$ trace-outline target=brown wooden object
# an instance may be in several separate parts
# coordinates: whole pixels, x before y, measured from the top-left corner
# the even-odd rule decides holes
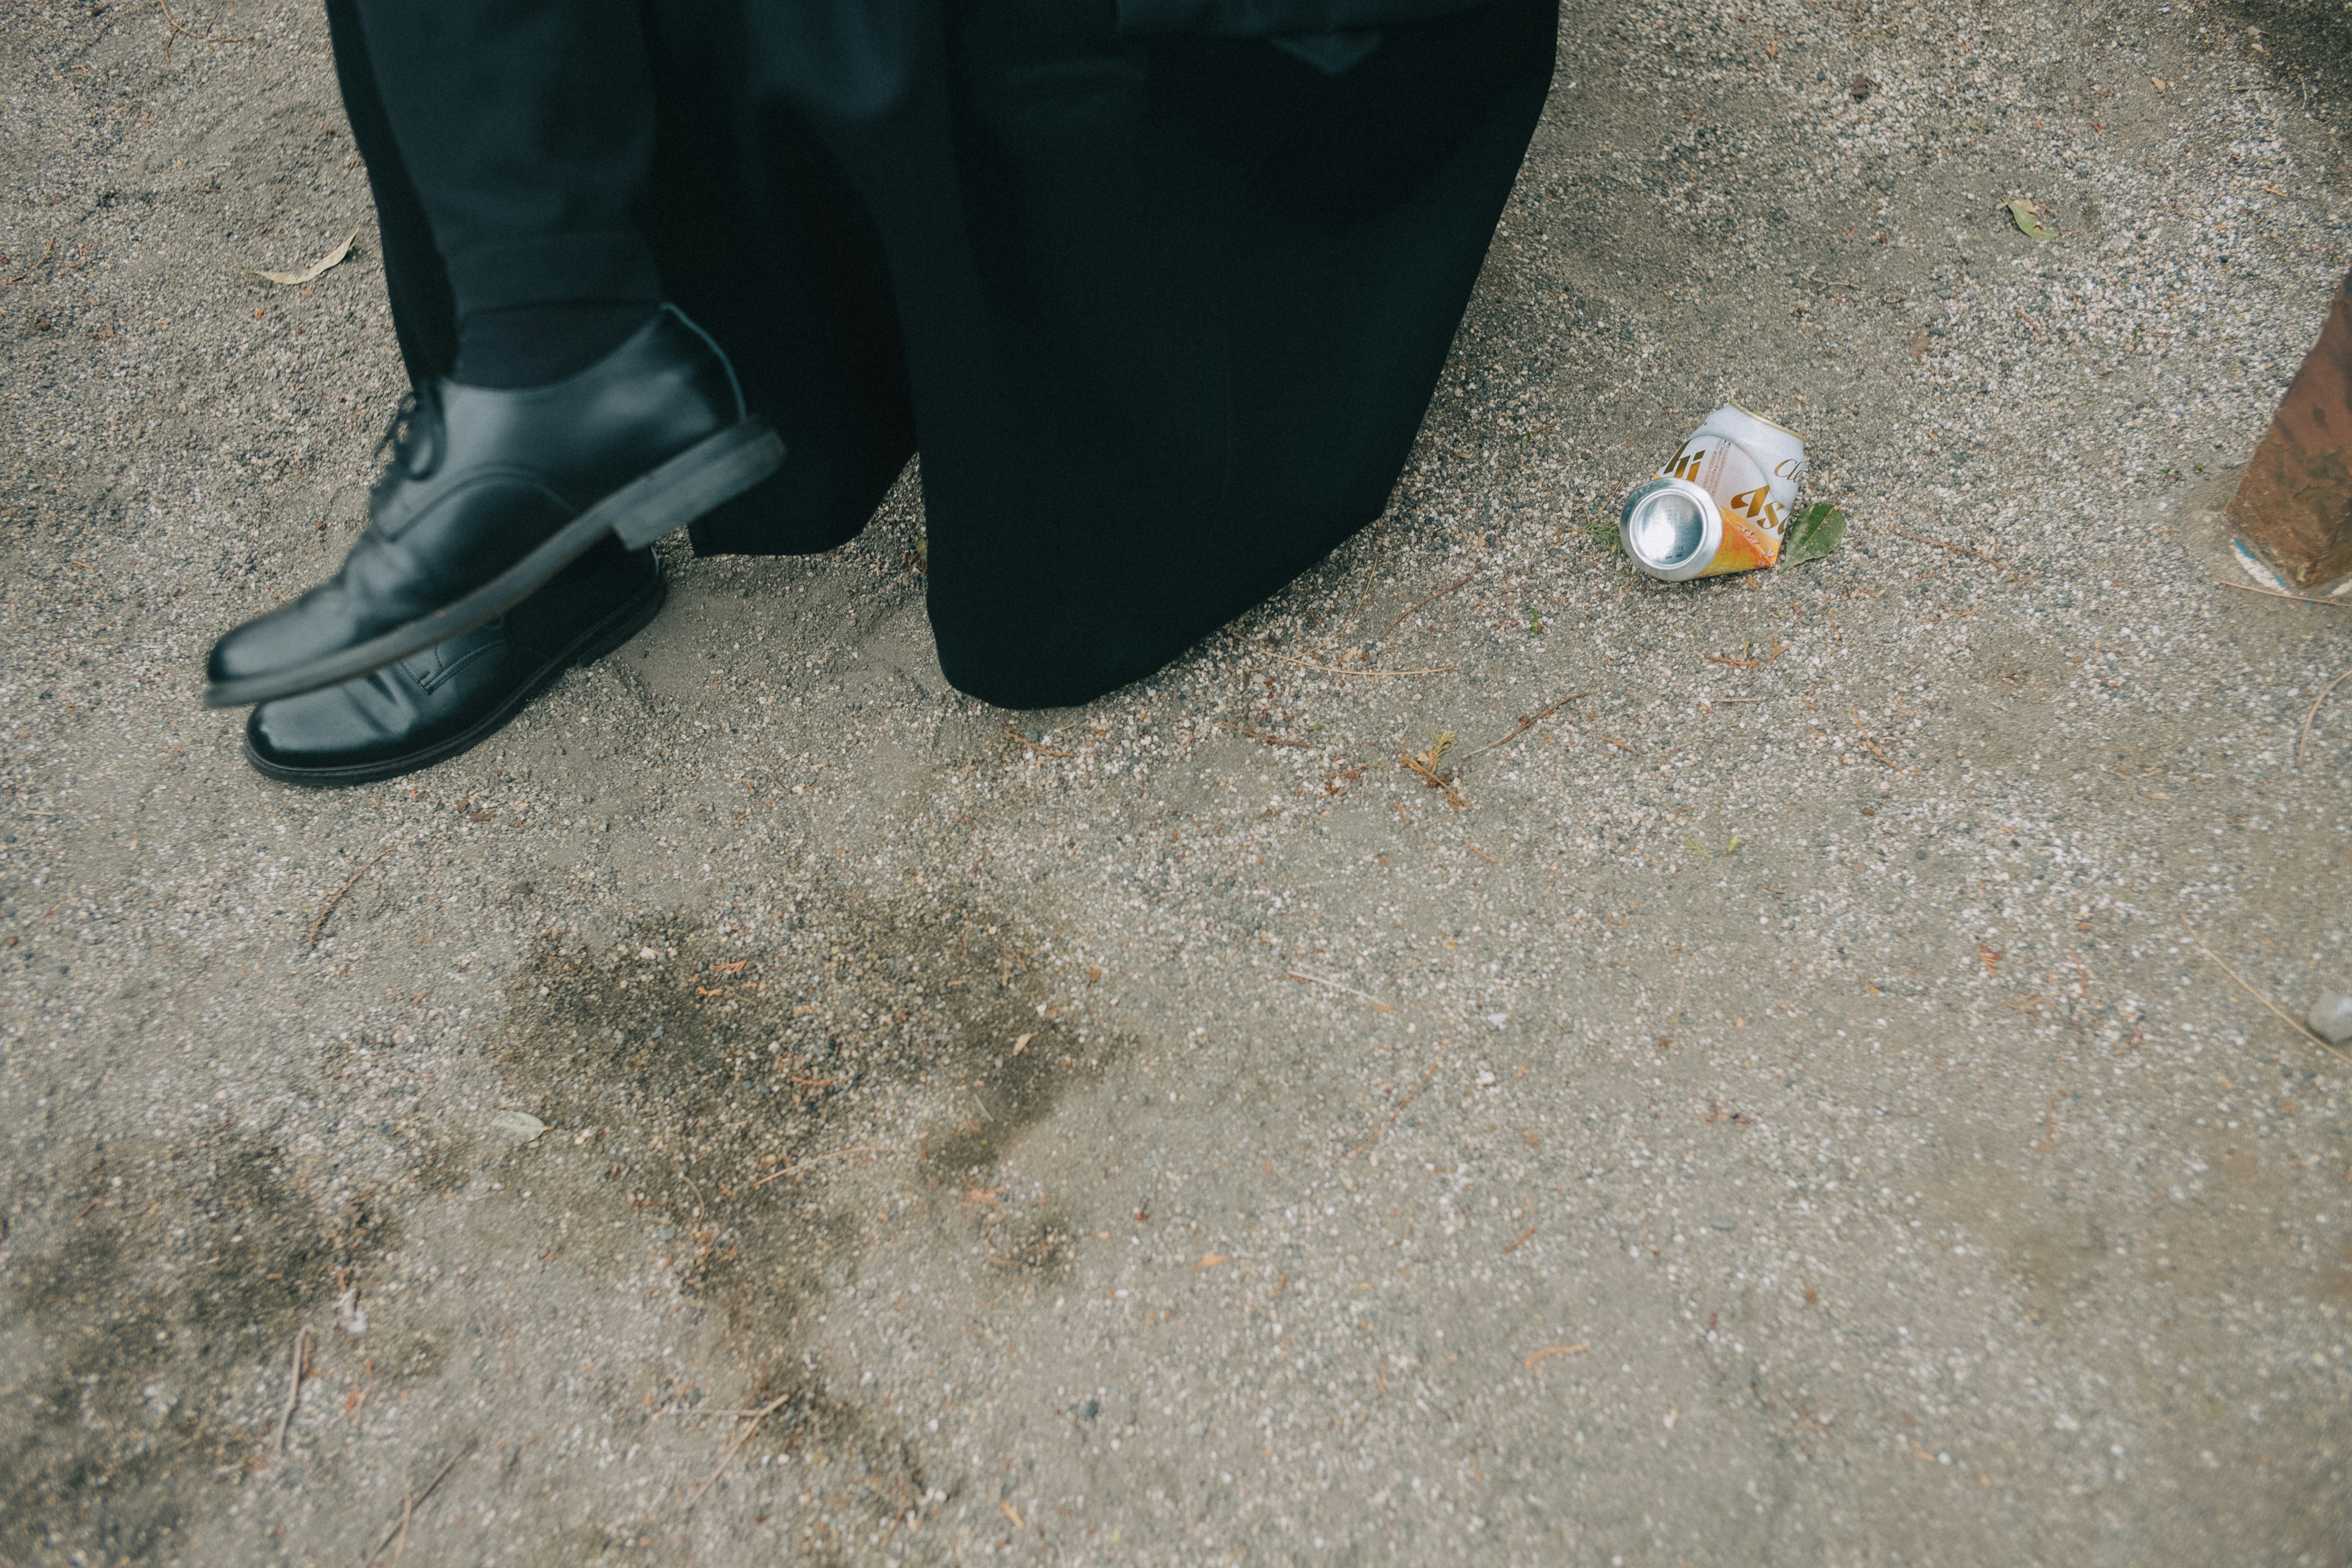
[[[2304,590],[2321,589],[2352,574],[2352,278],[2337,292],[2317,342],[2306,357],[2247,468],[2226,513],[2236,531],[2291,584]]]

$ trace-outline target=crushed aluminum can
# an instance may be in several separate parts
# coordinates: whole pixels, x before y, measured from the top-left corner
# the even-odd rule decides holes
[[[1713,412],[1654,479],[1633,490],[1621,513],[1620,531],[1626,552],[1643,573],[1667,582],[1770,567],[1775,563],[1806,465],[1804,443],[1789,430],[1734,405]]]

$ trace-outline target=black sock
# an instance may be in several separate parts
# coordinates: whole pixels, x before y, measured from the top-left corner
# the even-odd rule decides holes
[[[632,300],[593,300],[487,310],[466,315],[459,322],[458,357],[452,379],[461,384],[513,390],[559,381],[589,368],[638,331],[659,309],[656,303]]]

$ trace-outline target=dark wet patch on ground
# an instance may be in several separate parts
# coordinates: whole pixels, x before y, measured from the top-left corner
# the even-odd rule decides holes
[[[831,1280],[856,1276],[876,1216],[838,1179],[866,1157],[912,1155],[926,1218],[1006,1277],[1040,1288],[1069,1277],[1076,1228],[1059,1215],[1011,1201],[988,1179],[997,1162],[1074,1087],[1099,1075],[1111,1044],[1057,1017],[1040,942],[1011,920],[974,903],[911,909],[821,883],[759,929],[670,919],[640,924],[611,946],[593,950],[550,933],[538,940],[514,988],[510,1026],[493,1051],[519,1104],[597,1155],[593,1167],[666,1247],[679,1288],[724,1322],[740,1351],[740,1403],[769,1411],[742,1451],[751,1457],[791,1452],[835,1471],[880,1520],[903,1514],[929,1488],[915,1450],[835,1392],[793,1343],[801,1310]]]
[[[2340,107],[2352,100],[2352,15],[2339,0],[2239,0],[2231,10],[2261,32],[2258,39],[2282,79]]]
[[[396,1242],[395,1226],[364,1197],[331,1205],[270,1138],[226,1130],[153,1154],[98,1151],[71,1183],[22,1196],[0,1286],[6,1321],[0,1366],[0,1561],[126,1562],[170,1555],[203,1480],[268,1464],[295,1333],[305,1321],[316,1321],[372,1259]]]

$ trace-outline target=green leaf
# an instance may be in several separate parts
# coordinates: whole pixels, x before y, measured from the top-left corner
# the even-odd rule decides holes
[[[1622,553],[1623,548],[1618,522],[1612,521],[1598,521],[1584,526],[1581,530],[1591,542],[1604,549]]]
[[[2020,231],[2038,245],[2046,243],[2059,233],[2054,221],[2056,214],[2050,208],[2032,199],[2021,197],[2009,201],[2005,205]]]
[[[1842,542],[1848,522],[1844,512],[1827,503],[1815,503],[1800,510],[1784,534],[1777,564],[1786,566],[1820,559],[1834,552]]]

